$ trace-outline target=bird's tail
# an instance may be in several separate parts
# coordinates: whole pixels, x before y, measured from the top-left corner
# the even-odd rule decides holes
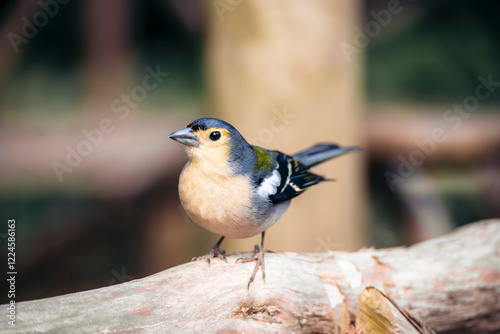
[[[318,144],[312,147],[299,152],[292,156],[297,159],[303,165],[303,169],[308,169],[313,167],[328,160],[345,154],[350,152],[362,150],[362,147],[341,147],[337,145],[325,143],[326,144]]]

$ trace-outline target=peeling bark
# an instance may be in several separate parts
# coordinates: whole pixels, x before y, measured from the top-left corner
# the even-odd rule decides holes
[[[398,307],[396,303],[391,300],[377,289],[373,287],[368,287],[361,293],[359,300],[355,324],[358,331],[374,334],[397,334],[401,333],[410,334],[436,334],[430,329],[425,328],[420,325],[405,312]]]
[[[234,264],[237,254],[228,256],[229,264],[221,261],[213,261],[210,267],[204,262],[187,263],[145,278],[109,287],[51,298],[19,303],[17,307],[17,326],[8,329],[10,333],[231,333],[235,332],[256,333],[344,333],[355,318],[359,296],[366,286],[375,286],[411,316],[439,333],[470,333],[483,334],[500,332],[500,221],[490,220],[469,225],[445,236],[407,247],[376,250],[364,249],[354,253],[334,252],[315,254],[304,254],[273,252],[266,253],[266,284],[259,275],[248,291],[246,285],[255,264]]]

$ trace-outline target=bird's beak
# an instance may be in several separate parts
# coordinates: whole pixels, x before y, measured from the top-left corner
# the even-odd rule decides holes
[[[180,130],[170,134],[169,137],[170,138],[184,145],[189,146],[197,146],[199,145],[199,141],[196,135],[193,133],[191,128],[186,128],[181,130]]]

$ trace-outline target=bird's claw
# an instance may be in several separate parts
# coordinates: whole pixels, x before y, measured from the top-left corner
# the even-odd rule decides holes
[[[206,260],[210,267],[211,259],[215,258],[219,258],[227,263],[229,263],[228,262],[225,256],[225,251],[217,247],[218,248],[212,248],[209,253],[202,256],[195,257],[190,261],[195,261]]]
[[[244,263],[249,262],[256,261],[256,264],[253,272],[247,285],[248,290],[251,284],[254,280],[258,271],[259,267],[261,268],[263,281],[265,282],[265,275],[264,254],[265,250],[257,245],[255,245],[254,251],[252,256],[244,258],[238,258],[235,262],[235,263],[239,262]]]

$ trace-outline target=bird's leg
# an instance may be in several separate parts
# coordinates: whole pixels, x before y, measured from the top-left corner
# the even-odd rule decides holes
[[[247,262],[256,261],[256,264],[253,272],[247,286],[248,290],[251,284],[254,280],[260,266],[261,268],[263,281],[265,282],[265,274],[264,253],[265,253],[264,248],[265,231],[263,231],[261,237],[261,243],[259,248],[259,245],[255,245],[254,250],[254,252],[252,256],[247,258],[239,258],[235,261],[238,262]]]
[[[227,260],[225,256],[225,251],[220,249],[220,246],[225,237],[221,236],[219,240],[216,243],[210,250],[208,254],[202,256],[196,257],[193,258],[192,261],[206,260],[209,265],[210,265],[211,258],[212,259],[216,257],[217,257],[223,260],[227,263]]]

